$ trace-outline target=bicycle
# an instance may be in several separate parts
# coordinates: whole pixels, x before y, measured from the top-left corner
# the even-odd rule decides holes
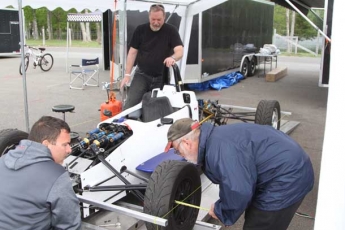
[[[43,48],[37,48],[26,45],[23,46],[26,48],[24,60],[25,65],[24,67],[25,71],[27,71],[29,64],[30,56],[33,60],[33,63],[34,69],[38,66],[45,72],[49,71],[52,67],[54,62],[53,56],[49,53],[42,54],[47,49]],[[22,63],[21,62],[19,68],[19,72],[22,76]],[[38,51],[39,49],[39,53],[34,51]]]

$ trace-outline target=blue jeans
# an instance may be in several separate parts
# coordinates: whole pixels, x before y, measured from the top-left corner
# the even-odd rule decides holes
[[[142,101],[143,95],[147,92],[151,91],[155,88],[159,88],[162,86],[163,82],[163,77],[162,75],[155,77],[148,75],[143,72],[137,67],[132,81],[129,89],[127,97],[126,102],[123,109],[127,109],[136,105]]]

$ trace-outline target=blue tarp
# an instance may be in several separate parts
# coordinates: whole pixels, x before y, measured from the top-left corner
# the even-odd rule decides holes
[[[192,90],[201,91],[205,91],[209,89],[221,90],[221,89],[230,87],[231,86],[237,83],[244,78],[241,72],[237,71],[238,72],[233,72],[215,79],[210,80],[205,82],[199,83],[194,83],[188,84],[188,87]]]

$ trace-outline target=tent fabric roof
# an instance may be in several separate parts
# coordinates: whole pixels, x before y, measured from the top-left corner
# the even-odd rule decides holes
[[[98,12],[98,11],[94,13],[90,13],[84,14],[86,13],[80,14],[69,13],[67,16],[67,21],[70,22],[98,22],[102,21],[102,12]]]

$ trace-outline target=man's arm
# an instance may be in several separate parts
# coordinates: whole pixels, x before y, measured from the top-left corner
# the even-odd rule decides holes
[[[164,64],[168,67],[172,66],[174,64],[181,59],[183,55],[183,51],[184,49],[182,45],[180,45],[175,47],[174,48],[174,54],[164,60]]]
[[[77,230],[81,230],[81,218],[79,201],[76,196],[72,188],[72,184],[67,172],[63,173],[56,181],[51,189],[50,193],[49,193],[47,202],[49,202],[51,206],[52,218],[52,226],[54,229]]]
[[[135,62],[138,51],[138,50],[132,47],[131,46],[127,56],[126,67],[125,75],[121,83],[120,88],[123,88],[124,85],[130,82],[131,78],[131,73],[134,63]]]
[[[174,49],[174,54],[171,56],[176,60],[174,61],[178,61],[182,58],[184,50],[184,49],[182,45],[178,46],[177,45]]]

